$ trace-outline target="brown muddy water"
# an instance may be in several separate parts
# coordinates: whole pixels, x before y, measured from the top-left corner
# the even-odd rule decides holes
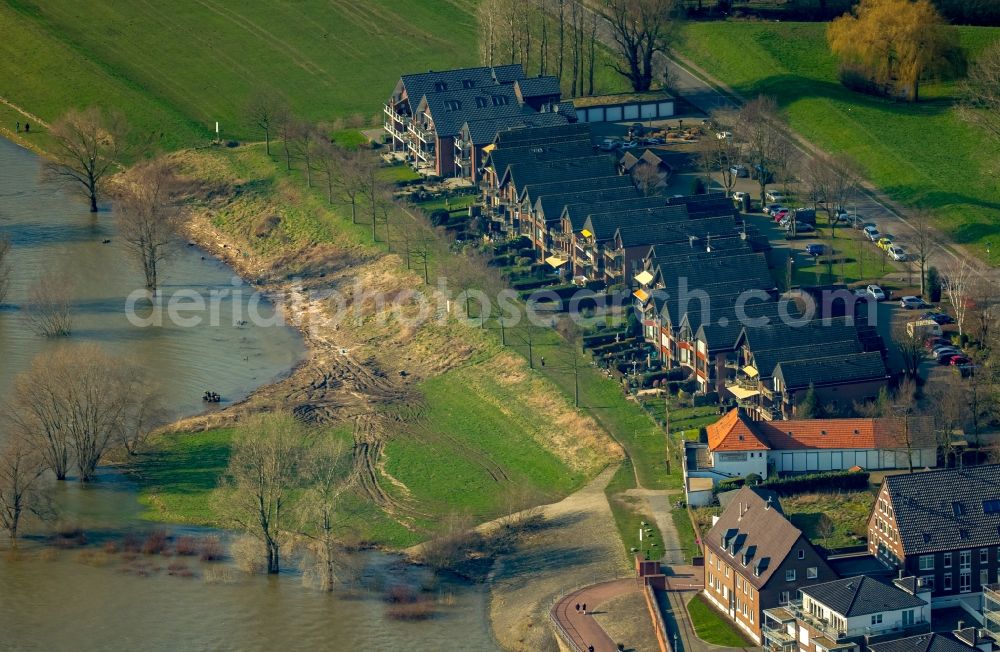
[[[227,562],[211,563],[141,555],[135,560],[121,553],[104,555],[102,543],[153,525],[141,521],[135,485],[115,471],[104,468],[89,487],[67,482],[55,489],[62,520],[82,526],[90,541],[84,549],[52,550],[37,532],[29,532],[20,560],[0,555],[0,650],[410,650],[496,650],[488,620],[486,591],[457,582],[438,581],[427,595],[435,604],[431,620],[408,622],[390,619],[380,595],[396,582],[416,586],[430,584],[423,570],[403,567],[394,556],[371,552],[353,554],[346,562],[347,589],[327,596],[305,587],[294,567],[276,578],[246,576]],[[174,418],[218,408],[201,402],[202,391],[211,390],[223,396],[221,407],[286,374],[304,355],[302,340],[291,327],[268,325],[274,309],[251,294],[225,265],[183,242],[164,268],[163,296],[194,292],[207,299],[212,291],[232,291],[218,302],[217,318],[209,311],[184,313],[202,317],[200,325],[184,327],[164,318],[159,326],[135,326],[126,316],[126,296],[142,287],[141,276],[119,244],[108,205],[94,218],[79,198],[40,180],[41,160],[34,154],[0,138],[0,233],[12,239],[14,275],[11,291],[0,309],[0,399],[9,392],[13,378],[40,352],[56,344],[32,334],[19,314],[31,283],[50,270],[63,271],[72,279],[74,326],[69,342],[96,342],[113,353],[129,356],[155,371],[159,389]],[[209,531],[167,524],[172,535],[205,536]],[[185,565],[185,573],[170,575],[170,565]],[[254,310],[264,324],[254,324]]]

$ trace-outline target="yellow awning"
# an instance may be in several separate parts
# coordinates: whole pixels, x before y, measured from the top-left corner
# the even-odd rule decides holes
[[[495,144],[490,144],[483,147],[483,152],[488,153],[492,152],[495,148]]]
[[[633,296],[635,296],[640,302],[645,303],[649,298],[649,294],[642,289],[638,289],[633,292]]]
[[[654,278],[652,274],[647,271],[644,271],[634,277],[635,280],[641,285],[646,285],[650,283]]]
[[[569,260],[559,258],[556,256],[550,256],[544,261],[555,269],[567,263]]]
[[[581,234],[585,237],[590,237],[593,235],[592,234],[589,230],[585,229],[584,228],[581,232]]]
[[[731,393],[738,399],[743,400],[760,394],[760,392],[756,390],[750,390],[737,386],[731,386],[726,389]]]
[[[754,366],[748,365],[742,368],[743,373],[750,377],[758,377],[758,371]]]

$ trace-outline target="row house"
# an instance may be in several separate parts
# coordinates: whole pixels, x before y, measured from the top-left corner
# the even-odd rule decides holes
[[[971,605],[978,607],[984,587],[1000,582],[1000,464],[985,465],[888,476],[883,481],[868,519],[868,551],[887,565],[919,577],[931,591],[936,603],[951,603],[963,598]]]
[[[888,418],[797,419],[778,421],[754,421],[743,409],[735,408],[706,428],[706,442],[686,442],[684,464],[685,487],[689,478],[708,478],[713,486],[723,480],[756,474],[765,479],[774,474],[841,471],[857,467],[870,471],[937,467],[937,452],[932,419],[923,417]],[[695,505],[709,504],[713,498],[709,487],[702,491],[688,493],[688,503]]]
[[[567,206],[582,204],[609,204],[628,203],[632,200],[640,198],[638,192],[627,177],[612,177],[623,181],[625,185],[614,184],[611,188],[591,189],[588,180],[582,182],[570,182],[564,185],[564,192],[551,192],[540,195],[533,204],[526,206],[530,199],[527,195],[522,202],[521,215],[528,224],[529,236],[540,258],[544,258],[551,255],[569,261],[571,252],[561,230],[563,209]],[[571,190],[565,190],[569,187],[575,188]],[[602,178],[601,185],[605,185]]]
[[[527,78],[520,64],[471,68],[445,71],[433,71],[402,76],[384,106],[384,128],[389,137],[393,151],[403,151],[414,166],[441,176],[473,176],[476,140],[480,141],[479,148],[491,138],[489,130],[520,126],[564,124],[575,120],[575,112],[571,103],[560,102],[557,80],[553,77]],[[545,118],[533,118],[546,113]]]
[[[740,337],[738,356],[733,367],[736,373],[726,389],[743,405],[762,419],[791,418],[794,414],[795,404],[812,385],[819,403],[836,408],[875,398],[888,381],[890,375],[885,367],[883,345],[880,338],[871,334],[872,327],[858,323],[850,316],[804,320],[795,318],[789,307],[789,316],[744,330]]]
[[[864,576],[859,576],[804,586],[799,592],[799,597],[780,607],[765,610],[763,632],[765,650],[772,652],[860,652],[879,642],[919,635],[929,634],[931,626],[931,600],[929,591],[913,577],[900,578],[890,583]]]
[[[612,243],[619,228],[625,226],[651,234],[658,230],[687,221],[688,216],[683,206],[666,206],[660,197],[646,197],[633,201],[605,207],[594,206],[579,231],[571,234],[578,275],[604,282],[609,285],[629,285],[616,264],[606,256],[606,248]]]
[[[497,134],[506,131],[517,131],[566,124],[568,117],[565,113],[555,112],[546,112],[466,121],[461,128],[459,134],[454,143],[455,176],[469,179],[477,184],[480,180],[490,148],[496,139]]]
[[[917,635],[869,645],[868,652],[991,652],[996,649],[993,639],[977,627],[962,627],[949,633],[940,633],[936,632]]]
[[[762,625],[765,610],[788,604],[805,585],[835,580],[836,574],[801,531],[785,518],[778,503],[770,497],[766,499],[749,487],[743,487],[735,495],[704,538],[704,596],[752,639],[758,645],[763,642]]]

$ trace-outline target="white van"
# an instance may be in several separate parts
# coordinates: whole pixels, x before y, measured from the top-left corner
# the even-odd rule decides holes
[[[924,339],[930,337],[940,337],[942,334],[941,326],[936,322],[932,320],[918,320],[916,321],[907,323],[907,334],[912,338]]]

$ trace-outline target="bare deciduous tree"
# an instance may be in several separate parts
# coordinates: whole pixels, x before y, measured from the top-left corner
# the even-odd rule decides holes
[[[307,487],[297,505],[301,533],[311,541],[310,549],[313,555],[311,574],[322,591],[333,591],[337,580],[337,559],[339,551],[337,515],[344,493],[350,489],[356,477],[343,443],[327,435],[310,447],[303,463],[303,478]]]
[[[51,512],[49,497],[40,480],[45,470],[45,463],[38,450],[24,438],[16,434],[9,437],[0,452],[0,525],[8,534],[12,547],[16,548],[20,529],[23,519],[29,515],[44,516]]]
[[[959,331],[959,336],[963,335],[967,320],[966,319],[971,301],[976,273],[966,259],[961,259],[960,261],[952,265],[951,269],[943,275],[942,287],[952,306]]]
[[[46,337],[59,337],[69,335],[72,329],[71,299],[73,292],[71,280],[64,274],[53,271],[44,275],[29,288],[27,301],[23,308],[22,315],[28,325],[36,334]]]
[[[123,115],[117,112],[105,113],[95,106],[82,110],[72,109],[51,125],[50,134],[53,141],[53,160],[46,165],[47,172],[55,178],[66,182],[82,192],[88,198],[91,212],[97,212],[99,195],[103,190],[103,184],[128,151],[129,130]]]
[[[640,162],[634,166],[631,173],[633,181],[639,191],[645,196],[652,196],[659,193],[664,180],[655,166],[644,162]]]
[[[291,500],[294,492],[301,487],[300,473],[311,433],[289,413],[255,414],[237,426],[226,477],[216,499],[217,506],[228,521],[243,530],[263,545],[267,572],[273,574],[279,573],[281,548],[288,541]]]
[[[148,416],[152,403],[151,399],[134,391],[138,385],[145,385],[144,374],[132,364],[109,355],[96,345],[84,344],[64,347],[36,356],[29,369],[18,376],[6,411],[14,432],[32,444],[59,480],[65,480],[74,462],[77,466],[81,483],[91,480],[104,453],[112,446],[140,430],[138,414],[140,402],[144,407],[141,412]],[[149,418],[144,416],[141,423],[148,423]]]
[[[756,175],[760,190],[760,200],[762,205],[766,203],[765,198],[766,189],[772,169],[783,153],[788,136],[784,121],[779,112],[776,102],[770,97],[761,95],[742,106],[737,115],[735,127],[735,136],[744,142],[744,158],[751,169],[751,175]]]
[[[265,152],[270,157],[270,141],[272,132],[277,126],[285,121],[285,117],[289,112],[287,105],[278,95],[267,91],[258,91],[250,97],[245,108],[246,119],[255,127],[261,129],[265,138]]]
[[[912,378],[916,378],[918,373],[919,367],[925,356],[925,352],[921,338],[918,336],[911,337],[906,330],[906,322],[899,321],[894,324],[893,331],[893,340],[897,347],[901,355],[903,363],[903,370],[907,377]]]
[[[676,5],[675,0],[607,0],[605,10],[622,63],[613,64],[613,68],[628,80],[637,93],[649,90],[654,77],[653,64],[654,54],[668,50],[675,26],[672,20]]]
[[[963,86],[962,99],[959,105],[960,115],[967,121],[991,136],[996,140],[1000,140],[1000,42],[995,42],[984,50],[970,68],[967,81]]]
[[[921,296],[928,300],[930,299],[927,283],[927,266],[931,253],[939,246],[938,235],[932,226],[930,213],[924,210],[917,210],[912,212],[908,221],[913,230],[909,240],[909,255],[912,261],[917,264],[920,276],[920,288]]]
[[[181,219],[181,211],[177,196],[179,188],[172,166],[162,158],[153,161],[140,163],[125,174],[116,189],[115,215],[121,238],[143,271],[146,288],[155,293],[158,287],[158,275],[160,264],[171,254],[177,241],[176,231]]]
[[[340,201],[351,206],[352,223],[357,223],[357,211],[359,202],[368,191],[372,190],[371,185],[377,182],[377,173],[379,162],[376,156],[370,151],[360,150],[352,152],[340,149],[340,155],[336,162],[337,170],[335,181],[335,195]],[[379,195],[379,188],[374,188],[375,194]]]

